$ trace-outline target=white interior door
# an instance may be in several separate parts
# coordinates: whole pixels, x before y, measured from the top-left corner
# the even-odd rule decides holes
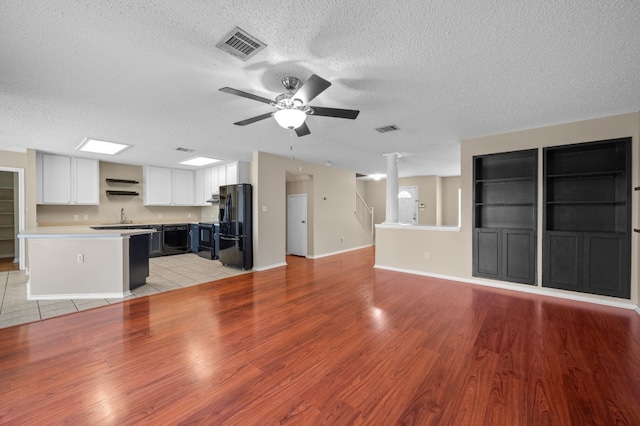
[[[415,225],[418,223],[417,196],[417,186],[405,186],[399,187],[398,196],[398,222]]]
[[[287,236],[287,253],[291,255],[307,256],[307,195],[305,194],[288,195]]]

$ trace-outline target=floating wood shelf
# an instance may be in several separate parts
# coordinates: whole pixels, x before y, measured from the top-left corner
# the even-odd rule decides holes
[[[138,184],[140,182],[136,180],[120,179],[108,178],[107,177],[106,182],[111,183],[134,184]]]
[[[139,195],[139,193],[135,191],[129,191],[111,190],[107,190],[106,193],[109,197],[109,195],[126,196],[135,196]]]

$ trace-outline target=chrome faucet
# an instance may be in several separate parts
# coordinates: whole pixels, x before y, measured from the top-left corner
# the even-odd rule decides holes
[[[124,208],[121,208],[120,217],[120,223],[123,224],[126,222],[126,217]]]

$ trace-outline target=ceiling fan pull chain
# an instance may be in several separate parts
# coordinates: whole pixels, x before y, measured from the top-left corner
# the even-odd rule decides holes
[[[295,158],[293,154],[293,134],[294,130],[292,128],[290,129],[289,130],[290,148],[291,158],[292,161],[296,159]]]

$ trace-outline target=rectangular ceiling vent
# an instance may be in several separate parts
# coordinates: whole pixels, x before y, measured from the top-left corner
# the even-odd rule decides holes
[[[215,46],[220,49],[243,61],[246,61],[253,56],[266,47],[266,44],[257,39],[241,29],[236,27],[224,36]]]
[[[192,149],[180,147],[176,148],[177,151],[185,152],[190,153],[195,151]]]
[[[382,127],[381,127],[374,129],[380,133],[386,133],[388,132],[400,130],[398,126],[396,125],[390,125]]]

